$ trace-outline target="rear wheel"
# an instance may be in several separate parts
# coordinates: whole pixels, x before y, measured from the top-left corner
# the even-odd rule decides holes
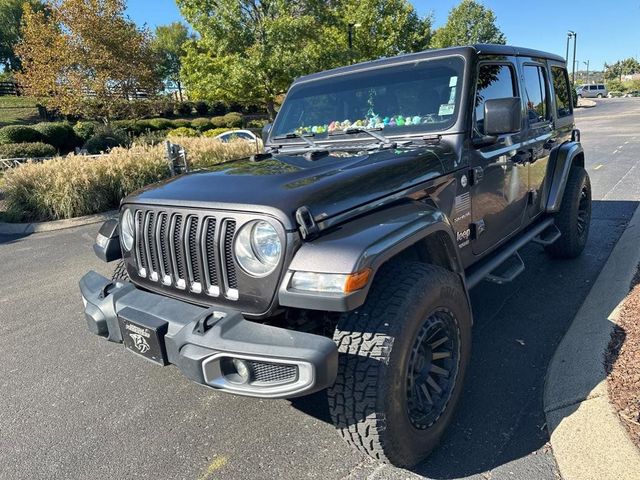
[[[597,96],[597,98],[603,98],[603,95],[600,93],[598,93]]]
[[[550,255],[555,258],[576,258],[581,254],[585,247],[587,240],[590,226],[591,214],[591,188],[589,176],[584,168],[577,166],[573,166],[569,174],[560,210],[555,219],[555,223],[561,233],[560,239],[545,248]]]
[[[436,266],[416,263],[398,263],[383,266],[377,274],[365,304],[355,311],[344,314],[339,321],[334,335],[340,354],[337,380],[328,393],[332,418],[345,440],[359,450],[378,460],[386,461],[399,466],[412,466],[426,457],[437,444],[450,421],[462,390],[462,385],[470,354],[471,338],[471,314],[465,290],[458,275]]]

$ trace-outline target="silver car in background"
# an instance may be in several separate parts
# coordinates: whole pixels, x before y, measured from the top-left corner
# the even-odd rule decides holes
[[[604,84],[592,84],[590,85],[583,85],[577,88],[576,91],[579,98],[603,98],[608,96],[608,90]]]

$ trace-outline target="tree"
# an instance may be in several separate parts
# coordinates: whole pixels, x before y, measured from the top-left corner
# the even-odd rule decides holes
[[[478,43],[505,44],[507,39],[496,25],[496,17],[492,10],[472,0],[463,0],[460,4],[450,11],[446,24],[435,31],[431,43],[431,48],[440,48],[473,44]]]
[[[199,39],[188,42],[182,70],[183,78],[192,98],[219,100],[232,103],[265,105],[272,119],[275,114],[275,103],[297,76],[342,65],[354,60],[360,61],[423,49],[428,45],[431,19],[420,19],[408,0],[176,0],[183,15],[200,35]],[[347,39],[349,24],[359,24],[355,29],[354,48],[350,51]]]
[[[619,60],[613,64],[609,65],[605,63],[605,80],[613,80],[618,79],[621,83],[623,75],[632,75],[640,72],[640,63],[633,57],[626,58],[628,59]]]
[[[48,107],[56,109],[65,114],[91,116],[108,122],[122,108],[122,104],[136,97],[140,92],[155,93],[159,86],[156,70],[156,62],[151,49],[151,38],[147,29],[138,29],[134,23],[124,17],[125,0],[55,0],[50,6],[50,15],[33,10],[29,6],[25,7],[21,42],[15,47],[24,69],[16,75],[26,94],[36,97]]]
[[[188,27],[180,22],[174,22],[168,25],[163,25],[156,27],[155,34],[152,43],[152,48],[156,55],[158,72],[163,81],[174,84],[178,90],[180,100],[182,101],[182,87],[180,73],[182,62],[182,58],[185,54],[185,46],[188,40],[195,38],[189,32]]]
[[[0,65],[3,65],[5,69],[15,71],[20,68],[20,62],[14,51],[15,47],[21,39],[20,30],[22,19],[24,5],[28,4],[33,11],[42,11],[46,8],[41,0],[0,0]]]
[[[178,4],[184,16],[200,35],[200,40],[188,42],[183,63],[183,77],[192,98],[221,100],[230,103],[263,104],[267,109],[271,118],[275,116],[275,101],[287,88],[292,78],[317,69],[323,55],[322,43],[333,43],[328,39],[321,41],[322,25],[310,2],[298,0],[273,0],[269,1],[249,0],[177,0]]]
[[[340,30],[348,35],[348,24],[353,25],[353,48],[352,59],[357,62],[424,50],[428,48],[431,36],[432,17],[428,16],[423,18],[419,17],[412,4],[405,0],[344,0],[338,3],[335,15],[339,22]],[[345,37],[345,44],[349,44]]]

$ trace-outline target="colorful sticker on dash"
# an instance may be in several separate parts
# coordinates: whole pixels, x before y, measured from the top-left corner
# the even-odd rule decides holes
[[[451,115],[454,113],[454,109],[455,105],[453,104],[441,104],[439,108],[439,112],[438,115],[441,116]]]

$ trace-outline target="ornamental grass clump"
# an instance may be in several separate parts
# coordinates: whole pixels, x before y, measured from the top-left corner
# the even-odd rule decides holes
[[[13,221],[39,221],[63,219],[103,212],[117,208],[122,197],[145,186],[168,178],[170,174],[165,155],[165,145],[136,145],[129,149],[116,147],[106,155],[96,158],[77,156],[62,157],[41,163],[31,162],[9,170],[4,176],[4,190],[7,207],[7,217]],[[173,140],[186,148],[191,169],[196,169],[214,165],[222,162],[252,155],[256,150],[255,144],[239,141],[224,144],[209,138],[182,138]]]

